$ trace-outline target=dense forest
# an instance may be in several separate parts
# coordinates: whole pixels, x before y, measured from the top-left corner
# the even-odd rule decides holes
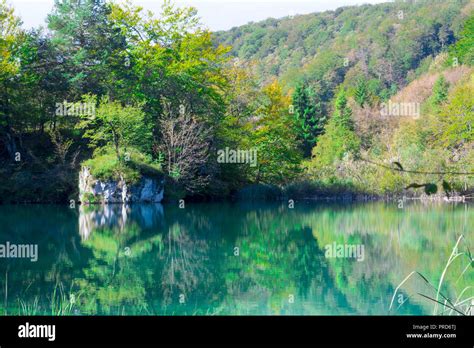
[[[401,2],[341,8],[334,11],[252,23],[223,32],[212,33],[201,23],[196,9],[177,7],[167,0],[156,17],[129,2],[115,3],[102,0],[57,0],[44,28],[23,30],[20,19],[5,0],[0,0],[0,202],[65,202],[78,199],[78,176],[81,166],[88,166],[95,177],[104,180],[123,180],[133,185],[144,175],[165,179],[165,200],[171,201],[180,198],[208,199],[221,197],[274,198],[284,195],[294,199],[343,194],[368,194],[379,197],[400,194],[466,194],[474,188],[474,74],[474,4],[467,0],[441,2],[436,0]],[[235,153],[255,154],[255,161],[239,161]]]

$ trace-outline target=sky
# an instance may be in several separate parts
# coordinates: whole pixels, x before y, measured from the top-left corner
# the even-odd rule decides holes
[[[287,16],[332,10],[342,6],[357,5],[370,3],[372,4],[386,2],[389,0],[175,0],[174,2],[179,6],[193,6],[198,9],[198,14],[203,24],[213,31],[225,30],[251,22],[255,22],[269,18],[279,18]],[[15,8],[17,14],[22,18],[25,28],[36,27],[40,25],[44,25],[46,16],[51,10],[55,0],[7,0],[7,2]],[[151,10],[158,14],[163,0],[133,0],[134,4],[142,6],[147,10]]]

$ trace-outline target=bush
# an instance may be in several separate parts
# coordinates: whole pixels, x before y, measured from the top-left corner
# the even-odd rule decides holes
[[[113,148],[104,148],[95,152],[93,157],[83,163],[83,165],[89,167],[92,175],[96,178],[102,180],[120,180],[122,177],[127,183],[132,184],[138,182],[142,176],[155,177],[162,177],[163,173],[161,169],[161,165],[153,162],[150,157],[143,154],[135,149],[128,149],[119,162]]]

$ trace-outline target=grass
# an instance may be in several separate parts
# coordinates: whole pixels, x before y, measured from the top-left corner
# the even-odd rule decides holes
[[[50,306],[52,316],[59,316],[70,315],[73,313],[73,309],[75,305],[75,301],[72,300],[72,290],[73,286],[72,282],[68,293],[66,292],[62,283],[56,283],[54,290],[50,299],[51,307]]]
[[[96,178],[104,181],[111,180],[119,180],[123,178],[128,184],[132,184],[138,182],[142,176],[155,177],[162,177],[163,173],[160,164],[154,163],[152,159],[133,148],[126,150],[119,161],[115,152],[110,148],[105,148],[96,152],[92,158],[84,162],[83,165],[89,167],[92,175]]]
[[[441,292],[442,287],[444,283],[449,269],[455,260],[460,260],[463,256],[466,263],[464,269],[458,277],[456,283],[463,277],[468,270],[474,268],[474,260],[470,251],[468,248],[463,252],[459,252],[459,246],[464,237],[463,235],[460,235],[441,274],[437,286],[433,285],[424,275],[417,271],[413,271],[407,276],[403,280],[396,288],[392,297],[389,309],[390,312],[394,307],[394,301],[396,296],[400,289],[407,281],[413,277],[419,277],[432,289],[436,292],[436,296],[432,297],[422,293],[417,293],[417,295],[429,301],[433,304],[433,315],[454,315],[467,315],[472,314],[474,301],[474,296],[464,297],[468,290],[474,289],[474,286],[467,286],[462,289],[456,299],[451,298]],[[396,309],[397,310],[401,308],[408,300],[412,296],[408,296]]]
[[[62,282],[57,282],[50,296],[48,296],[48,302],[41,304],[39,296],[35,296],[32,302],[27,302],[17,297],[17,307],[10,312],[9,314],[6,306],[4,315],[16,315],[28,316],[45,315],[58,316],[75,315],[74,311],[76,308],[76,302],[80,299],[80,294],[74,297],[73,292],[73,284],[71,283],[70,289],[66,290]]]

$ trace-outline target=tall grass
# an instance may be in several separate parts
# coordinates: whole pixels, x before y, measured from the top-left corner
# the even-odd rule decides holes
[[[72,297],[73,291],[73,282],[68,290],[65,288],[62,282],[57,282],[54,287],[51,294],[47,297],[48,301],[40,301],[40,296],[35,296],[32,302],[28,302],[18,297],[17,300],[17,304],[16,308],[14,307],[9,311],[6,305],[4,315],[22,315],[26,316],[45,315],[60,316],[73,315],[76,308],[76,302],[81,297],[79,292],[76,297]]]
[[[466,315],[473,314],[473,310],[474,296],[469,296],[465,297],[469,290],[474,288],[473,286],[467,286],[463,288],[455,298],[451,298],[447,295],[441,292],[444,283],[449,269],[456,260],[462,263],[461,259],[466,263],[461,274],[457,277],[456,283],[465,275],[467,271],[474,269],[474,260],[468,247],[465,251],[459,251],[459,244],[464,240],[464,236],[460,235],[448,259],[444,268],[441,273],[437,286],[433,285],[424,275],[417,271],[413,271],[403,279],[401,283],[396,287],[389,306],[389,311],[393,310],[395,298],[401,287],[409,280],[415,277],[421,278],[423,282],[434,291],[436,295],[432,297],[422,293],[415,294],[433,303],[433,315]],[[402,301],[396,310],[400,309],[408,300],[409,296],[406,300]]]
[[[73,309],[76,302],[71,300],[71,297],[73,285],[71,282],[71,286],[68,293],[66,292],[62,283],[63,282],[57,282],[53,290],[52,297],[51,295],[50,301],[51,305],[50,306],[52,316],[59,316],[70,315],[73,313]]]

